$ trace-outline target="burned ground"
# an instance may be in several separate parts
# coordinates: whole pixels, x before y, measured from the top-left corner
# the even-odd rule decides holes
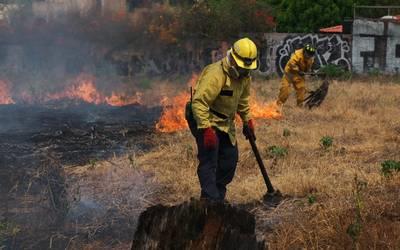
[[[138,105],[119,107],[92,105],[83,103],[61,108],[61,103],[54,103],[50,106],[30,106],[10,105],[0,106],[0,179],[1,221],[10,232],[6,235],[5,246],[12,249],[29,248],[37,249],[54,248],[65,248],[73,237],[93,240],[104,235],[113,236],[117,239],[130,237],[136,222],[132,214],[122,214],[122,210],[110,209],[110,204],[122,195],[111,196],[111,190],[100,189],[112,183],[109,177],[98,163],[110,158],[128,154],[133,155],[146,150],[152,146],[151,136],[154,131],[154,124],[160,114],[160,108],[148,108]],[[114,183],[117,188],[128,188],[132,190],[121,190],[122,194],[136,193],[138,197],[146,193],[146,173],[136,172],[129,175],[129,171],[133,166],[121,166],[113,170],[126,178],[118,178]],[[97,180],[86,180],[83,185],[82,176],[76,173],[79,167],[87,164],[92,167],[91,175],[97,176]],[[126,196],[129,206],[139,212],[141,204],[133,204],[139,200]],[[96,237],[88,235],[93,230],[86,225],[96,227],[97,220]],[[95,193],[105,196],[99,201],[92,201]],[[65,169],[69,166],[74,169],[74,173]],[[122,183],[130,180],[134,183]]]

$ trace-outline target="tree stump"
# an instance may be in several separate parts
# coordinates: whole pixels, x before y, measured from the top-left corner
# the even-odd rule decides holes
[[[218,203],[196,200],[192,200],[176,206],[169,207],[161,205],[157,205],[149,208],[140,215],[138,227],[134,235],[132,250],[171,249],[191,249],[195,250],[208,249],[264,249],[264,242],[257,242],[255,231],[255,219],[253,215],[246,211],[225,203]]]

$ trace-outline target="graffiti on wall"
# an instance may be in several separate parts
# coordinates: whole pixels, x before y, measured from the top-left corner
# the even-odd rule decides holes
[[[284,68],[292,53],[297,49],[301,48],[304,44],[309,43],[314,44],[317,49],[315,60],[315,68],[329,64],[333,64],[341,66],[344,69],[350,71],[351,69],[351,47],[349,41],[338,35],[332,35],[326,36],[315,34],[308,34],[304,35],[288,35],[275,50],[276,54],[275,63],[276,71],[280,76],[283,74]]]

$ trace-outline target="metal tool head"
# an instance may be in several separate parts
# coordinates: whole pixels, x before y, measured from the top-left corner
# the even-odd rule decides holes
[[[263,202],[268,205],[272,207],[276,207],[281,201],[285,199],[285,198],[281,193],[279,190],[274,190],[274,192],[267,192],[263,197]]]

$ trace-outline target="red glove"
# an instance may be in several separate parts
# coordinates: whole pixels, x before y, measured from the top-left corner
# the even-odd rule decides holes
[[[254,131],[255,131],[254,127],[254,123],[252,119],[251,118],[248,122],[243,125],[243,134],[245,135],[246,139],[249,139],[250,136],[254,138],[254,140],[256,139]]]
[[[217,137],[215,131],[210,127],[205,129],[204,130],[203,135],[204,143],[204,147],[207,149],[211,150],[216,148],[217,144]]]

